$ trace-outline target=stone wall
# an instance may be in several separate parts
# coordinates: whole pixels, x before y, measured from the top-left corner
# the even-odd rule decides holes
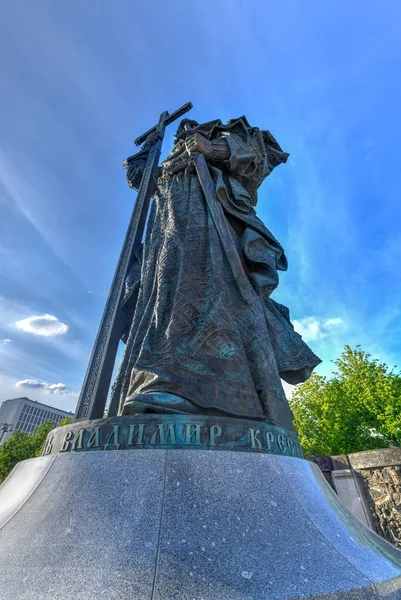
[[[368,526],[393,544],[401,548],[401,448],[389,448],[337,456],[315,457],[309,457],[312,461],[318,464],[327,480],[350,511]]]
[[[374,529],[386,539],[401,548],[401,472],[400,466],[371,469],[361,471],[367,490],[369,503],[374,519]]]

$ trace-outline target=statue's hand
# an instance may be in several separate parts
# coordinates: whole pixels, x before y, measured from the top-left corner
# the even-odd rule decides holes
[[[188,154],[199,152],[203,154],[206,158],[210,158],[213,154],[213,146],[211,141],[207,139],[202,135],[198,133],[194,133],[194,134],[187,138],[185,142],[185,146]]]
[[[152,132],[152,133],[148,135],[142,149],[143,151],[149,150],[155,145],[158,140],[162,139],[162,137],[160,133],[156,132]]]

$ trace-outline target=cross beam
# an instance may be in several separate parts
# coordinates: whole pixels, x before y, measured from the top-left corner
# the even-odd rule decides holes
[[[180,108],[166,118],[164,123],[166,127],[167,126],[179,118],[184,114],[189,111],[192,107],[192,103],[188,102]],[[138,146],[145,142],[148,136],[152,133],[156,132],[158,125],[156,125],[148,130],[143,134],[135,139],[134,143]]]

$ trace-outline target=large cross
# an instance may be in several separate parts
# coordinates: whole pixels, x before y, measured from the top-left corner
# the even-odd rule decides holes
[[[137,146],[147,139],[149,135],[155,133],[159,134],[158,139],[150,149],[136,200],[106,304],[100,324],[79,398],[74,420],[98,419],[103,417],[119,342],[123,331],[123,324],[120,309],[124,286],[129,269],[142,241],[150,199],[153,192],[153,176],[158,165],[166,126],[173,122],[192,108],[192,104],[189,102],[170,115],[166,110],[161,114],[158,123],[135,140]]]

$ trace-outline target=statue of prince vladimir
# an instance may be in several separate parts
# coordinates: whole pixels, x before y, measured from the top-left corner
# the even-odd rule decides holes
[[[257,189],[274,169],[288,158],[270,132],[251,127],[245,116],[224,123],[218,119],[201,125],[186,118],[180,123],[172,152],[157,170],[151,207],[141,254],[132,267],[126,282],[123,306],[126,349],[112,392],[112,401],[119,405],[119,414],[158,413],[174,413],[231,416],[263,420],[293,430],[292,415],[280,379],[295,385],[306,380],[320,360],[293,329],[287,308],[270,298],[278,283],[278,272],[287,270],[287,260],[282,246],[256,215]],[[195,153],[202,153],[214,185],[214,190],[235,257],[246,275],[249,299],[246,303],[230,266],[230,258],[207,203],[204,191],[191,159]],[[133,190],[139,187],[152,139],[148,139],[141,151],[125,162],[128,184]]]

